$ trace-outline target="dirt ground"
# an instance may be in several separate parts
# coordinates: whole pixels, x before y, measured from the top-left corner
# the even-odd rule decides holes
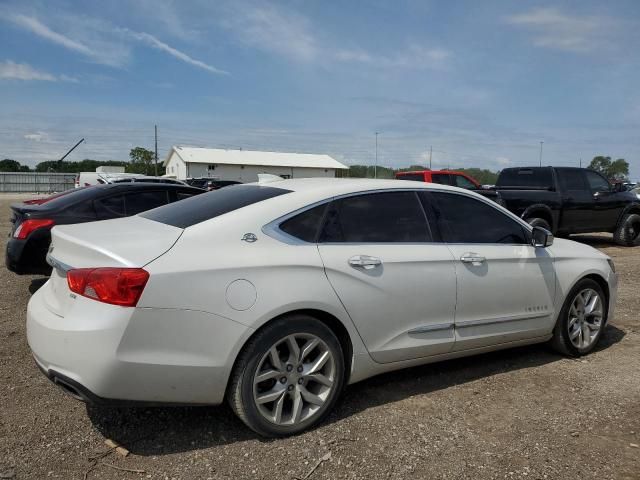
[[[314,431],[283,440],[262,440],[246,428],[226,407],[124,409],[88,407],[64,394],[39,372],[31,357],[25,336],[25,311],[31,292],[43,284],[39,277],[16,276],[0,266],[0,479],[83,479],[238,479],[431,478],[518,479],[640,479],[640,248],[617,248],[606,235],[579,238],[613,257],[621,278],[616,313],[597,351],[581,360],[563,358],[538,345],[421,367],[380,376],[349,387],[331,417]],[[112,453],[91,463],[91,459],[105,451],[105,439],[115,439],[132,452],[126,457]],[[9,197],[0,197],[0,232],[9,232]]]

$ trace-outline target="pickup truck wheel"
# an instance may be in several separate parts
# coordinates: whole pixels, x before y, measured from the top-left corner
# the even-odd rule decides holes
[[[594,349],[600,338],[606,325],[607,315],[607,305],[603,291],[599,284],[593,280],[588,278],[579,281],[567,296],[556,323],[550,343],[553,349],[562,354],[575,357],[586,355]]]
[[[544,219],[536,217],[531,217],[524,220],[532,226],[536,226],[544,228],[549,231],[551,232],[551,227],[548,222]]]
[[[630,247],[640,245],[640,214],[624,214],[614,233],[614,240],[620,245]]]

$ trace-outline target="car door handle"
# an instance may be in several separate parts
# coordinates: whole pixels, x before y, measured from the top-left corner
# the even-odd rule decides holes
[[[378,258],[366,255],[357,255],[350,258],[348,262],[350,266],[358,268],[362,268],[368,270],[372,269],[382,264],[382,261]]]
[[[485,262],[486,258],[477,254],[478,253],[469,252],[464,254],[463,254],[460,259],[462,263],[470,263],[474,265],[479,265]]]

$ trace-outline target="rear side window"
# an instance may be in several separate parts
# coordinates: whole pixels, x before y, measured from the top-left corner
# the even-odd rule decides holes
[[[556,169],[558,176],[559,181],[565,190],[570,191],[584,191],[588,189],[584,177],[582,170],[574,169]]]
[[[432,177],[432,183],[442,184],[445,185],[449,185],[451,184],[450,179],[450,175],[448,174],[433,174]]]
[[[520,169],[505,169],[500,174],[497,182],[497,186],[502,187],[529,187],[537,189],[542,188],[547,189],[553,186],[553,182],[550,168],[522,168]]]
[[[290,235],[307,242],[315,242],[324,217],[324,214],[328,204],[326,203],[307,210],[287,220],[280,224],[280,229]]]
[[[425,178],[423,174],[415,173],[411,173],[413,174],[406,174],[398,175],[396,179],[403,180],[417,181],[424,182]]]
[[[528,244],[527,236],[523,226],[495,208],[481,201],[464,195],[440,192],[424,193],[427,200],[432,206],[444,241],[448,243],[493,244]]]
[[[279,188],[255,185],[237,185],[197,195],[181,201],[172,203],[160,208],[140,214],[145,218],[180,228],[185,228],[252,204],[285,194],[291,191]]]
[[[129,193],[125,195],[125,209],[128,215],[134,215],[164,205],[168,204],[168,194],[166,190],[152,191],[148,191],[144,190],[144,191]]]
[[[177,201],[192,197],[194,194],[195,196],[195,192],[179,191],[177,191],[176,194],[176,199]]]
[[[383,192],[342,198],[331,203],[326,214],[325,222],[319,242],[391,243],[412,242],[427,242],[432,240],[423,209],[415,192]]]
[[[100,198],[94,201],[94,206],[98,219],[108,219],[126,216],[125,210],[124,197],[123,195],[113,195],[108,197]]]

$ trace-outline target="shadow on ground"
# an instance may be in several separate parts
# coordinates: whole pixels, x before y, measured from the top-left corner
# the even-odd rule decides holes
[[[227,406],[213,407],[112,408],[91,406],[87,407],[88,416],[95,427],[104,437],[116,440],[138,455],[162,455],[206,448],[253,439],[263,440],[241,423]],[[563,358],[541,345],[533,345],[412,368],[381,375],[348,387],[334,411],[325,422],[331,423],[336,422],[370,408],[394,402],[417,395],[423,395],[497,374],[535,367],[554,362]],[[625,333],[611,324],[596,349],[603,350],[621,341]]]
[[[43,278],[36,278],[32,280],[28,288],[29,292],[33,294],[43,286],[49,279],[49,277],[45,277]]]

